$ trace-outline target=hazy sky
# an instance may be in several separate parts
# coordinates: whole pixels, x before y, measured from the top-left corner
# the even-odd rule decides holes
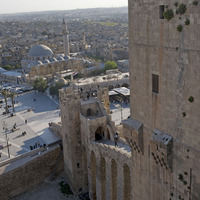
[[[127,6],[128,4],[128,0],[0,0],[0,14],[7,13],[27,12],[32,11],[54,10],[65,10],[81,8],[85,8],[106,7],[114,7]]]

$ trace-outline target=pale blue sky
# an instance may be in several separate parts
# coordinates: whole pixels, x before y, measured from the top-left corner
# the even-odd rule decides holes
[[[106,7],[114,7],[127,6],[128,4],[128,0],[0,0],[0,14],[7,13],[28,12],[33,11],[54,10],[65,10],[81,8],[85,8]]]

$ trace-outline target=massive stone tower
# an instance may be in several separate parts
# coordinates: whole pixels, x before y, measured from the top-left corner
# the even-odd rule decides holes
[[[69,56],[70,52],[69,43],[69,32],[67,26],[67,25],[64,19],[63,20],[63,35],[64,49],[64,54],[65,56]]]
[[[199,158],[200,152],[200,92],[199,88],[200,82],[200,69],[199,65],[200,61],[200,2],[184,0],[176,2],[169,0],[151,0],[147,1],[141,0],[129,0],[129,4],[130,46],[130,75],[131,97],[131,118],[124,122],[124,131],[126,139],[132,147],[133,171],[132,179],[134,200],[196,200],[200,199],[200,162]]]
[[[64,159],[64,171],[68,182],[74,194],[78,195],[77,194],[88,191],[88,187],[86,166],[86,162],[83,161],[84,157],[84,152],[81,141],[80,120],[81,105],[80,104],[80,94],[76,91],[69,87],[60,91],[60,103],[61,111],[62,131],[62,135]]]

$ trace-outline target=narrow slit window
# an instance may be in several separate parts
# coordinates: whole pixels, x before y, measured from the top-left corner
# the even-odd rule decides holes
[[[160,19],[164,19],[164,15],[165,7],[164,5],[160,5],[159,8],[159,17]]]
[[[152,92],[158,94],[159,94],[159,76],[154,74],[152,74]]]

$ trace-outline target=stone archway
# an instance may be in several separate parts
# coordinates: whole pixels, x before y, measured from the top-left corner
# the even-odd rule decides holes
[[[87,110],[87,116],[91,116],[92,114],[91,109],[89,107]]]
[[[127,83],[123,83],[122,86],[123,87],[129,88],[129,84]]]
[[[100,164],[100,174],[101,188],[101,200],[105,200],[106,198],[106,162],[104,157],[101,157]]]
[[[117,200],[117,164],[115,160],[113,159],[112,158],[111,165],[111,178],[112,176],[111,185],[111,199],[113,200]]]
[[[103,136],[102,133],[103,135],[102,127],[98,127],[96,131],[95,132],[95,140],[100,141],[98,140],[102,140]]]
[[[91,175],[92,189],[92,199],[95,200],[97,199],[96,192],[96,158],[94,153],[92,150],[91,155]]]
[[[126,164],[125,163],[123,168],[124,178],[124,200],[131,200],[131,178],[130,169],[128,165]]]

